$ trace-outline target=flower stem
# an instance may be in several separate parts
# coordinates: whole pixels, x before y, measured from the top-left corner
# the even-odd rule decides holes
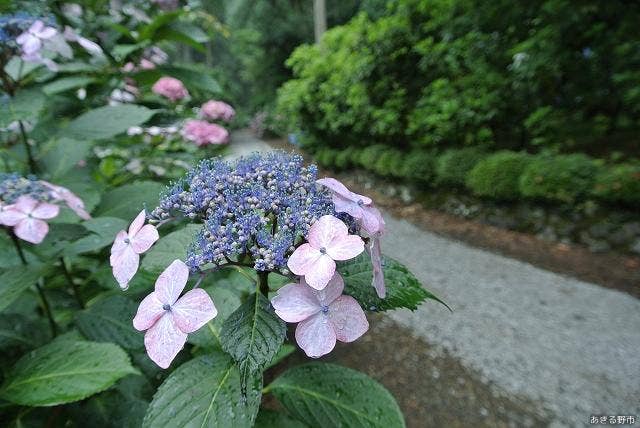
[[[257,273],[257,277],[258,279],[257,284],[261,293],[266,297],[268,296],[269,289],[268,282],[268,278],[269,272],[267,271],[258,271]]]
[[[60,261],[63,271],[63,273],[66,279],[70,284],[72,288],[74,296],[80,308],[82,309],[86,308],[83,300],[78,286],[73,280],[70,269],[67,266],[65,261],[63,257],[60,257]]]
[[[40,297],[42,303],[43,309],[48,319],[51,331],[53,336],[57,336],[57,326],[53,317],[52,313],[51,308],[41,285],[41,278],[35,284],[37,290]],[[10,236],[12,240],[21,261],[24,266],[28,266],[28,263],[25,256],[19,241],[15,234],[7,229],[7,232]]]
[[[37,166],[34,159],[30,144],[29,145],[27,134],[23,122],[19,120],[18,122],[21,136],[27,153],[28,160],[30,172],[34,175],[37,171]]]

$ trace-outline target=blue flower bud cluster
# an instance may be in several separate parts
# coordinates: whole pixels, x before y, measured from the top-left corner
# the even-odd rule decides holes
[[[37,178],[33,176],[23,177],[16,173],[0,173],[0,201],[4,204],[9,204],[13,203],[21,196],[26,195],[36,200],[46,202],[50,202],[54,199],[51,195],[51,190],[39,182]]]
[[[335,213],[329,192],[316,184],[317,170],[315,165],[305,167],[301,156],[279,151],[262,155],[254,154],[231,163],[219,158],[202,161],[197,167],[187,173],[186,177],[169,187],[150,216],[152,220],[159,221],[181,216],[203,223],[203,227],[188,252],[186,264],[194,271],[225,264],[230,261],[249,263],[258,271],[275,271],[286,272],[286,263],[295,246],[303,241],[311,224],[323,215]]]

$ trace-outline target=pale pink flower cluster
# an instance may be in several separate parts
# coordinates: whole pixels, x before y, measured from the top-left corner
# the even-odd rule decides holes
[[[5,226],[12,227],[15,235],[22,240],[35,244],[40,244],[44,239],[48,233],[49,227],[46,221],[55,218],[59,213],[60,207],[54,203],[39,201],[27,195],[22,195],[14,203],[6,205],[0,204],[0,225]],[[50,194],[55,202],[63,202],[80,217],[86,220],[91,218],[90,214],[86,211],[82,200],[66,188],[49,183],[45,181],[40,182],[51,190]]]
[[[287,265],[291,272],[301,277],[299,282],[286,285],[280,289],[272,301],[276,314],[286,322],[298,323],[295,334],[297,343],[308,356],[316,358],[324,355],[332,351],[337,341],[351,342],[359,338],[367,331],[369,326],[363,310],[354,298],[342,294],[345,282],[336,270],[336,261],[347,260],[355,257],[365,250],[364,240],[359,236],[349,234],[346,224],[334,216],[326,215],[316,221],[310,228],[306,237],[307,242],[298,246],[289,259]],[[351,192],[339,181],[332,178],[324,178],[316,182],[331,189],[336,212],[344,212],[355,218],[361,228],[368,236],[367,249],[372,259],[373,273],[372,284],[380,298],[385,298],[385,290],[379,239],[384,231],[384,221],[379,210],[373,206],[372,200],[368,197]]]
[[[224,127],[204,121],[192,119],[186,121],[182,129],[181,133],[184,138],[194,143],[198,146],[202,146],[211,144],[215,145],[228,143],[229,133]]]
[[[226,122],[230,122],[234,118],[235,114],[235,110],[228,104],[222,101],[213,100],[209,100],[201,106],[200,114],[203,119],[210,120],[222,120]]]
[[[174,102],[181,100],[189,96],[189,94],[183,83],[179,80],[175,78],[167,76],[163,76],[152,87],[152,91],[157,94],[165,97]]]

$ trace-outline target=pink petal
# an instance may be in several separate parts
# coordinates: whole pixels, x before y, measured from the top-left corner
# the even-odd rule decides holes
[[[335,195],[331,198],[334,204],[334,208],[336,212],[341,212],[346,213],[357,219],[361,219],[363,212],[362,207],[355,202],[351,200],[345,198],[339,195]]]
[[[39,202],[28,196],[20,196],[17,200],[13,206],[16,209],[24,213],[29,214],[35,209]]]
[[[113,274],[122,289],[126,289],[130,280],[131,280],[137,271],[139,264],[139,255],[132,250],[131,246],[127,245],[122,252],[112,254],[110,260],[113,270]]]
[[[33,217],[41,219],[51,219],[55,217],[59,214],[59,206],[44,202],[40,202],[31,213]]]
[[[150,358],[159,366],[164,369],[168,368],[172,361],[184,346],[187,338],[187,334],[182,332],[175,323],[174,318],[170,313],[166,312],[151,328],[147,330],[144,339],[145,347]]]
[[[321,305],[328,305],[339,297],[342,293],[344,289],[344,281],[340,274],[336,272],[324,289],[320,290],[315,290],[313,291],[317,299]]]
[[[321,307],[313,289],[311,289],[308,285],[300,283],[292,283],[286,285],[279,289],[276,296],[272,298],[271,302],[277,315],[286,322],[296,323],[304,320],[316,313],[320,312]]]
[[[53,37],[57,34],[57,30],[55,28],[51,27],[45,27],[45,28],[38,32],[37,36],[42,39],[48,39]]]
[[[336,265],[333,259],[327,255],[324,255],[319,258],[309,271],[304,275],[306,283],[313,288],[317,290],[323,290],[335,274]]]
[[[337,237],[326,248],[327,253],[333,260],[347,260],[355,257],[364,251],[364,242],[358,235],[348,235]]]
[[[380,298],[385,298],[386,294],[386,290],[384,280],[384,276],[382,266],[382,255],[380,245],[380,240],[376,237],[372,237],[370,242],[369,249],[372,265],[373,275],[372,280],[372,284]]]
[[[17,209],[16,209],[14,205],[10,205],[4,207],[2,211],[0,211],[0,224],[7,226],[14,226],[24,219],[28,217],[25,213]]]
[[[385,223],[380,212],[377,208],[371,206],[369,207],[363,207],[362,211],[361,224],[364,230],[366,231],[371,235],[376,234],[380,234],[384,232],[384,227]]]
[[[310,228],[307,237],[307,241],[314,247],[318,249],[323,248],[328,248],[334,239],[348,235],[348,228],[342,221],[331,215],[324,215],[317,220]]]
[[[111,266],[113,266],[113,260],[129,245],[125,241],[128,237],[127,232],[123,230],[117,233],[110,251],[111,257]]]
[[[14,227],[14,234],[21,239],[34,244],[38,244],[42,242],[49,230],[48,224],[44,221],[34,218],[25,218]]]
[[[153,225],[144,225],[139,231],[131,241],[132,249],[139,254],[146,252],[159,238],[159,235],[156,229]]]
[[[145,210],[142,210],[132,222],[129,227],[128,232],[129,236],[133,237],[134,236],[138,233],[144,224],[146,219]]]
[[[309,243],[305,243],[296,248],[296,249],[289,258],[287,264],[288,268],[296,275],[303,275],[310,270],[311,270],[317,261],[322,255],[319,250],[313,247]]]
[[[203,289],[197,288],[189,291],[179,298],[175,304],[171,308],[176,325],[185,333],[192,333],[199,329],[212,319],[216,317],[217,311],[211,298]]]
[[[368,330],[369,325],[364,312],[356,300],[352,296],[342,295],[329,306],[329,318],[333,326],[337,339],[342,342],[351,342],[362,336]]]
[[[154,291],[152,292],[144,298],[140,304],[133,320],[133,325],[137,330],[142,331],[146,330],[153,326],[160,317],[165,313],[162,302],[161,303]]]
[[[329,177],[317,180],[316,182],[325,186],[332,190],[335,194],[352,201],[357,203],[359,200],[363,205],[368,205],[372,203],[371,199],[365,196],[357,194],[351,191],[339,181],[333,178]]]
[[[332,351],[335,346],[336,340],[336,335],[332,324],[328,316],[322,313],[319,313],[303,321],[298,324],[295,332],[296,342],[303,349],[307,356],[315,358],[325,355]]]
[[[39,20],[37,20],[32,23],[28,30],[31,33],[36,34],[40,32],[44,27],[45,26],[43,21]]]
[[[160,301],[164,304],[172,305],[177,301],[185,286],[189,275],[189,269],[181,260],[174,260],[161,274],[156,281],[155,286],[155,290]]]

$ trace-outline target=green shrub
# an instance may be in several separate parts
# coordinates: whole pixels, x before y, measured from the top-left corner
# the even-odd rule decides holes
[[[362,150],[359,157],[359,165],[364,168],[370,171],[374,171],[375,164],[377,161],[388,148],[384,145],[372,145]]]
[[[465,179],[468,173],[482,158],[486,156],[486,153],[480,149],[475,147],[468,147],[470,148],[454,149],[447,150],[436,159],[436,179],[439,184],[456,185],[463,186],[465,183]]]
[[[597,175],[592,194],[598,198],[609,202],[620,203],[635,206],[640,206],[640,164],[623,164],[609,166],[605,168]]]
[[[501,200],[513,200],[518,198],[520,194],[519,189],[519,179],[531,158],[528,154],[520,152],[504,151],[500,151],[488,156],[476,164],[468,173],[465,181],[467,186],[474,194]]]
[[[519,179],[519,189],[523,196],[536,199],[573,203],[589,194],[599,169],[597,162],[583,154],[572,154],[568,155],[538,155],[527,167]]]
[[[424,183],[431,183],[435,176],[435,167],[436,151],[413,150],[404,156],[403,164],[400,170],[401,176],[407,179]]]
[[[335,159],[335,167],[340,170],[348,169],[353,165],[352,160],[354,150],[352,147],[348,147],[348,148],[341,150],[336,154]]]
[[[320,148],[316,153],[314,157],[320,166],[327,167],[333,167],[335,163],[335,159],[337,154],[336,150],[328,148]]]

